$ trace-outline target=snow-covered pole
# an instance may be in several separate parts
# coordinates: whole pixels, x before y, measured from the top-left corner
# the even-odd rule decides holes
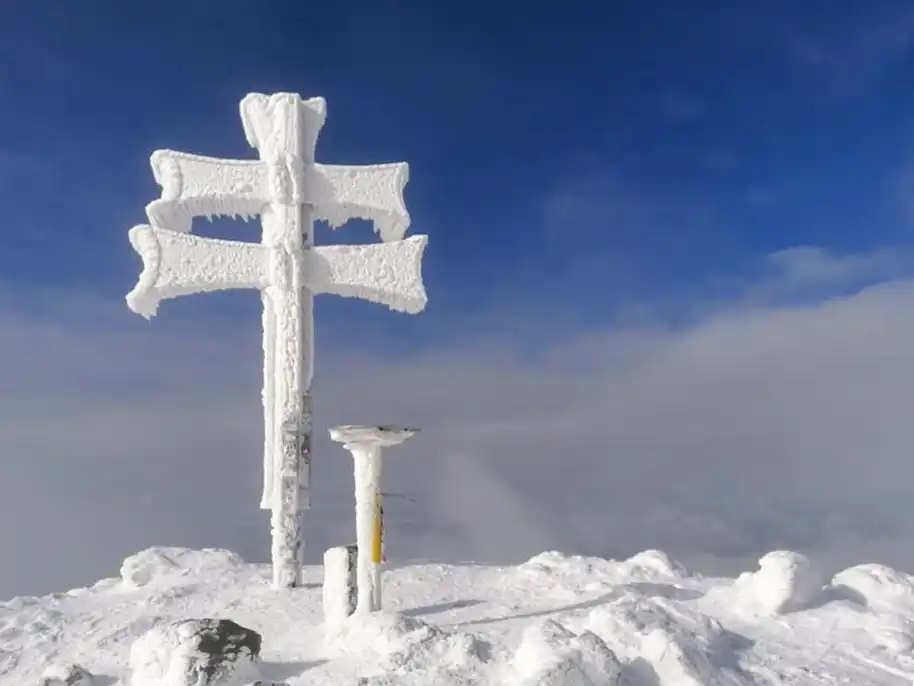
[[[168,150],[155,151],[151,160],[155,176],[163,195],[145,207],[150,224],[132,228],[129,240],[144,259],[144,268],[136,288],[126,297],[131,310],[151,318],[160,300],[199,292],[252,287],[262,291],[264,339],[264,487],[260,507],[271,510],[273,578],[275,587],[293,587],[299,584],[303,538],[299,512],[308,506],[310,494],[311,438],[311,382],[313,362],[313,295],[329,293],[376,302],[402,312],[419,313],[427,302],[421,275],[421,261],[427,239],[423,236],[402,240],[410,221],[401,195],[409,174],[406,163],[360,166],[315,164],[315,143],[326,116],[323,98],[302,99],[296,93],[248,94],[240,104],[246,139],[259,151],[261,160],[224,160]],[[261,245],[189,236],[193,217],[223,215],[246,217],[261,214],[263,228]],[[353,218],[372,219],[384,245],[313,247],[313,220],[322,219],[336,227]]]
[[[317,136],[325,120],[324,100],[302,101],[294,95],[264,103],[264,96],[253,94],[241,101],[242,121],[250,144],[257,148],[267,168],[271,203],[261,210],[264,243],[271,247],[271,285],[265,289],[265,316],[280,335],[266,336],[265,357],[273,364],[265,366],[265,380],[274,384],[271,426],[265,427],[265,434],[273,434],[267,443],[276,455],[266,459],[278,472],[275,482],[280,490],[271,504],[273,580],[276,587],[291,588],[299,585],[304,541],[300,511],[306,507],[310,483],[311,447],[311,386],[313,362],[313,295],[304,282],[305,252],[313,245],[311,208],[307,201],[304,169],[313,163]]]
[[[347,425],[330,429],[330,435],[333,440],[341,443],[352,454],[354,466],[357,555],[357,576],[358,596],[356,613],[380,611],[382,602],[380,549],[375,535],[380,526],[379,500],[381,496],[382,466],[382,449],[402,443],[416,433],[417,429],[387,426],[361,426]]]
[[[358,586],[356,577],[357,561],[357,545],[332,547],[324,553],[324,577],[322,591],[322,596],[325,624],[331,627],[339,625],[355,611],[357,602],[357,590]]]

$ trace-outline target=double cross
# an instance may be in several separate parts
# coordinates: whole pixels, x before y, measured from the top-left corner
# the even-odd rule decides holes
[[[255,289],[261,291],[264,358],[264,484],[260,507],[271,510],[273,580],[276,587],[293,587],[299,585],[303,541],[300,512],[310,504],[311,430],[311,385],[313,362],[313,295],[327,293],[371,301],[401,312],[419,313],[427,302],[420,269],[427,236],[403,237],[411,222],[402,197],[409,171],[406,163],[358,166],[317,164],[314,160],[316,142],[327,113],[323,98],[302,99],[296,94],[280,93],[271,95],[250,94],[241,101],[241,116],[248,143],[259,151],[259,160],[219,159],[159,149],[150,159],[162,196],[145,207],[149,223],[131,228],[128,237],[144,263],[137,286],[125,297],[131,310],[150,319],[162,300],[198,293],[232,289]],[[261,244],[201,237],[191,234],[193,217],[231,216],[262,217]],[[313,246],[313,220],[325,220],[334,228],[354,218],[370,219],[384,242],[370,245]]]

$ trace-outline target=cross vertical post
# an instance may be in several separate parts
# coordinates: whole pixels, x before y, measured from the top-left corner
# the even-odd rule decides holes
[[[270,418],[273,426],[265,426],[265,433],[273,434],[266,444],[276,455],[266,461],[279,468],[275,480],[279,491],[271,506],[273,581],[276,587],[292,588],[299,585],[304,543],[301,512],[304,505],[302,494],[310,487],[311,435],[311,387],[313,363],[313,295],[303,280],[305,253],[313,244],[312,212],[302,193],[304,165],[313,164],[316,138],[324,119],[323,107],[302,107],[292,98],[274,102],[271,121],[257,121],[266,114],[261,108],[246,106],[247,98],[242,103],[243,121],[269,171],[272,202],[261,211],[265,240],[273,249],[273,284],[265,290],[265,317],[270,320],[265,331],[265,350],[269,346],[272,365],[265,365],[265,380],[274,384],[274,392],[264,398],[264,403],[273,402]]]

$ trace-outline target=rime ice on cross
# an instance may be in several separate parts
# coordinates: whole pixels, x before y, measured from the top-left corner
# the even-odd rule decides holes
[[[144,266],[137,285],[126,297],[130,309],[148,318],[155,314],[160,300],[203,292],[243,288],[260,290],[263,304],[264,354],[264,489],[260,507],[271,510],[273,579],[276,587],[293,587],[299,584],[303,541],[299,512],[310,504],[311,386],[313,355],[313,294],[328,293],[369,300],[403,312],[416,313],[425,308],[426,296],[421,275],[421,260],[428,237],[418,236],[403,240],[410,221],[401,194],[409,176],[406,163],[363,166],[324,165],[313,162],[316,140],[325,119],[325,102],[321,97],[304,101],[296,94],[280,93],[271,95],[250,94],[241,101],[241,114],[247,141],[260,152],[259,161],[219,159],[166,150],[155,151],[151,159],[154,175],[162,190],[161,198],[146,206],[149,224],[134,227],[128,235]],[[191,236],[192,217],[220,215],[262,215],[261,244]],[[371,245],[313,247],[313,219],[326,219],[334,228],[353,218],[372,219],[384,243]]]

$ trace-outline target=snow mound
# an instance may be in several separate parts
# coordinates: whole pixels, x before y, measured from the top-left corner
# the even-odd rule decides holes
[[[569,556],[557,551],[547,551],[534,556],[518,567],[517,571],[533,575],[560,576],[570,572],[581,573],[591,573],[603,571],[607,573],[613,569],[613,562],[596,558],[590,558],[579,556]]]
[[[619,573],[639,581],[655,581],[686,578],[690,575],[686,568],[663,552],[658,550],[649,550],[637,554],[618,565]]]
[[[233,571],[244,566],[244,561],[238,554],[222,549],[212,549],[196,550],[174,547],[151,547],[124,560],[120,571],[122,581],[127,587],[138,588],[159,580],[163,580],[172,577],[193,575],[198,576],[218,572],[224,573]]]
[[[914,606],[914,577],[880,564],[866,564],[853,567],[840,572],[833,577],[831,584],[833,588],[844,592],[845,596],[858,602],[875,611],[890,612],[897,611],[903,607],[909,609]]]
[[[131,686],[185,686],[190,683],[215,684],[222,686],[246,686],[259,677],[258,657],[260,636],[255,636],[254,644],[248,645],[252,633],[237,625],[229,626],[228,631],[234,630],[238,636],[223,636],[224,643],[215,635],[216,623],[205,624],[199,621],[190,620],[174,624],[157,626],[135,641],[130,650]]]
[[[525,583],[534,582],[551,586],[557,585],[569,591],[607,589],[621,584],[642,583],[662,583],[676,586],[678,581],[688,577],[688,573],[684,567],[662,552],[650,549],[624,561],[607,560],[599,558],[566,555],[556,551],[548,551],[535,556],[512,571],[506,582],[510,584],[515,582],[514,576],[520,576]]]
[[[746,639],[725,629],[717,620],[687,608],[667,598],[648,598],[628,592],[619,599],[593,609],[580,624],[581,629],[592,632],[603,640],[610,650],[624,661],[627,682],[632,686],[657,686],[750,686],[753,682],[741,669],[735,656],[749,643]]]
[[[743,611],[768,616],[772,616],[805,609],[812,603],[821,598],[825,582],[822,572],[806,557],[798,553],[787,551],[775,551],[764,556],[759,560],[760,570],[743,573],[734,583],[731,590],[731,602]]]
[[[589,631],[576,634],[558,622],[551,619],[529,627],[524,633],[520,644],[513,657],[511,666],[513,674],[502,683],[515,683],[521,686],[616,686],[622,677],[622,667],[617,657],[598,636]]]
[[[396,683],[400,684],[413,683],[410,678],[416,678],[415,684],[430,683],[483,684],[482,677],[491,658],[491,649],[489,645],[472,634],[461,632],[448,632],[414,618],[391,612],[377,612],[353,615],[336,627],[328,628],[325,637],[326,646],[340,656],[357,656],[366,663],[368,684]]]

